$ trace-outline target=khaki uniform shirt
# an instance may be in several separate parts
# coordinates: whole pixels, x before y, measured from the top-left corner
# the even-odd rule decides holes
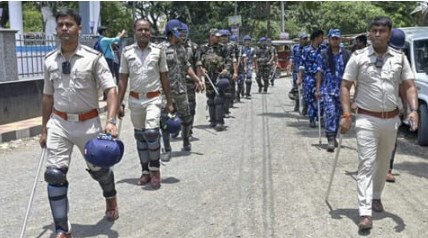
[[[64,74],[62,64],[66,61],[59,48],[51,52],[45,57],[44,68],[44,86],[43,93],[47,95],[53,95],[54,101],[54,108],[59,111],[70,113],[83,113],[98,108],[98,88],[106,89],[116,87],[116,85],[105,59],[101,53],[87,46],[79,44],[76,50],[70,60],[70,74]]]
[[[162,87],[159,73],[168,72],[165,53],[162,49],[153,43],[149,43],[147,47],[142,50],[137,43],[132,44],[132,45],[125,47],[122,53],[119,73],[129,75],[130,90],[144,95],[149,92],[161,91]]]
[[[378,112],[386,112],[395,110],[399,105],[399,84],[404,80],[412,80],[415,78],[406,56],[400,52],[389,47],[387,51],[384,55],[383,63],[382,67],[377,68],[375,64],[377,56],[372,46],[354,52],[347,65],[343,76],[343,80],[354,81],[358,83],[355,101],[358,107],[371,111]]]

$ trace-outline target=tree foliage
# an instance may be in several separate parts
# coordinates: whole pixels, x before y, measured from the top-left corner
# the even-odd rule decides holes
[[[235,4],[237,4],[237,14],[241,16],[242,22],[239,29],[241,36],[248,34],[255,38],[263,36],[278,38],[281,28],[281,10],[279,1],[256,1],[252,2],[242,1],[173,1],[169,2],[163,1],[139,1],[133,2],[101,1],[101,24],[108,26],[113,34],[123,29],[132,32],[132,24],[135,18],[146,18],[153,24],[154,35],[162,35],[165,24],[168,20],[176,18],[188,24],[190,29],[190,36],[198,42],[206,41],[210,27],[228,28],[228,17],[235,15]],[[285,31],[289,32],[291,37],[295,37],[302,31],[310,32],[317,27],[326,31],[330,28],[340,28],[344,34],[350,34],[363,32],[367,30],[367,26],[370,20],[379,15],[389,16],[394,21],[394,27],[401,27],[419,25],[428,23],[424,13],[411,15],[410,12],[417,6],[419,2],[392,2],[372,1],[334,2],[326,1],[286,1],[285,6]],[[24,24],[29,31],[37,30],[39,26],[37,22],[43,20],[34,11],[34,7],[24,7]],[[66,6],[78,10],[78,2],[55,1],[57,2],[23,2],[24,6],[33,4],[39,10],[41,6],[49,5],[55,11]],[[5,24],[5,18],[6,14],[1,20]],[[6,2],[2,1],[0,5],[4,6]],[[4,11],[7,15],[7,4]],[[133,19],[133,11],[135,14]]]

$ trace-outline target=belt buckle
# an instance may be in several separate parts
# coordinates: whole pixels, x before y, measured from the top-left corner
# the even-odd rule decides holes
[[[67,121],[78,122],[79,122],[79,114],[67,114]]]

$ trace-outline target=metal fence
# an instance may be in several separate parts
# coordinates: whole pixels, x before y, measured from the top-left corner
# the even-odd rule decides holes
[[[55,49],[58,45],[59,41],[55,36],[33,35],[18,35],[16,39],[17,71],[19,80],[24,79],[39,78],[43,77],[43,70],[44,56],[51,51]],[[80,39],[80,43],[92,47],[96,39],[94,36],[82,36]]]

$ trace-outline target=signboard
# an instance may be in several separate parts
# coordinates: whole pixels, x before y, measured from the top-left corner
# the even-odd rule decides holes
[[[280,39],[283,40],[288,40],[289,38],[289,33],[287,32],[281,32],[279,36]]]
[[[229,16],[228,19],[228,24],[229,26],[240,25],[242,24],[241,17],[242,16],[238,15],[236,16]]]

